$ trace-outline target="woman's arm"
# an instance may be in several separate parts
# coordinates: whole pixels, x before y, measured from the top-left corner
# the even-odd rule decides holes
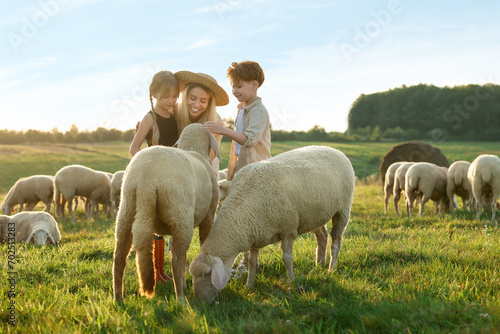
[[[150,130],[152,129],[153,123],[153,118],[151,114],[147,113],[142,120],[136,133],[135,134],[129,149],[130,154],[133,156],[138,152],[140,151],[140,148]]]

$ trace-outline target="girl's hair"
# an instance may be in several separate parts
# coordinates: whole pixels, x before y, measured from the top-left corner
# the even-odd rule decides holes
[[[216,110],[216,105],[213,92],[209,89],[201,84],[195,83],[187,84],[182,93],[181,99],[179,103],[177,118],[179,130],[180,134],[185,127],[194,122],[190,120],[189,115],[188,105],[187,101],[189,93],[193,88],[199,87],[203,89],[209,96],[209,101],[207,109],[203,113],[196,123],[203,123],[206,121],[212,121],[217,122],[219,117]]]
[[[171,71],[160,71],[155,74],[149,87],[150,100],[152,112],[153,121],[152,136],[152,145],[158,145],[159,143],[160,134],[156,119],[152,95],[156,96],[157,100],[161,99],[162,97],[171,93],[179,93],[180,87],[174,75]],[[174,107],[174,112],[173,116],[176,117],[176,111]]]

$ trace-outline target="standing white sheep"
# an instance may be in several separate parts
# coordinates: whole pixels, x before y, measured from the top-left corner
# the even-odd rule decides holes
[[[64,220],[65,217],[64,206],[67,201],[68,209],[72,222],[76,222],[73,212],[72,205],[74,196],[85,196],[90,202],[90,207],[85,206],[88,219],[91,219],[95,206],[99,203],[106,205],[110,205],[110,179],[107,173],[99,171],[80,165],[70,165],[62,168],[57,172],[54,178],[54,193],[55,211],[56,215],[61,215]]]
[[[114,255],[113,277],[114,299],[119,302],[123,297],[123,275],[127,257],[132,245],[136,251],[136,262],[140,285],[140,294],[150,298],[154,296],[155,282],[155,267],[153,263],[153,234],[164,235],[172,235],[172,243],[171,247],[173,280],[177,299],[184,301],[185,276],[187,256],[195,227],[199,226],[200,243],[203,244],[212,226],[217,207],[219,190],[215,174],[209,162],[210,147],[214,148],[219,158],[217,143],[214,136],[202,129],[201,124],[193,123],[182,131],[178,144],[178,148],[155,146],[139,151],[127,166],[123,180],[121,202],[116,223],[116,243]]]
[[[210,234],[190,266],[190,272],[193,277],[194,292],[197,297],[212,302],[228,281],[233,263],[240,252],[250,251],[247,286],[253,285],[258,259],[259,249],[273,243],[281,241],[282,257],[286,267],[289,279],[294,279],[293,268],[293,243],[298,235],[314,231],[317,241],[316,264],[326,265],[328,235],[326,224],[331,218],[332,226],[330,233],[332,239],[329,270],[333,270],[340,252],[343,232],[349,220],[354,188],[355,178],[351,163],[343,153],[333,148],[321,146],[310,146],[289,151],[263,161],[250,164],[239,170],[231,184],[231,190],[217,217]]]
[[[473,200],[472,187],[467,175],[471,163],[467,161],[454,161],[450,166],[447,173],[447,195],[450,200],[450,209],[453,216],[456,207],[454,198],[455,194],[462,198],[463,206],[463,210],[467,209],[467,202],[471,210]]]
[[[428,200],[433,200],[436,204],[436,213],[438,210],[438,205],[439,205],[441,213],[449,208],[449,200],[446,193],[447,173],[447,168],[438,166],[432,163],[418,162],[411,166],[406,173],[405,182],[406,206],[407,213],[410,218],[413,210],[413,203],[417,196],[421,194],[422,198],[420,203],[419,216],[423,216],[424,206]]]
[[[116,214],[118,210],[120,203],[120,196],[122,184],[122,182],[125,171],[118,171],[113,174],[113,176],[111,180],[110,197],[112,208],[112,213]]]
[[[1,206],[3,214],[9,215],[17,204],[20,204],[19,208],[19,212],[21,212],[25,203],[28,204],[28,209],[29,211],[33,210],[37,203],[41,200],[46,206],[45,211],[49,213],[51,205],[54,191],[53,182],[53,177],[46,175],[36,175],[28,177],[20,178],[11,188],[7,194],[5,200]]]
[[[472,186],[472,190],[476,203],[477,219],[480,219],[480,216],[482,209],[491,208],[492,213],[491,222],[493,222],[495,218],[495,212],[498,199],[500,195],[500,158],[494,155],[483,154],[477,157],[471,164],[468,171],[468,178]]]
[[[399,216],[399,202],[402,191],[404,195],[405,187],[405,179],[408,169],[415,163],[411,162],[404,162],[396,169],[394,177],[393,194],[393,200],[395,211],[396,216]]]
[[[393,193],[394,184],[395,180],[395,175],[396,171],[398,168],[402,163],[403,162],[393,162],[388,168],[385,175],[384,190],[384,210],[386,214],[387,212],[389,199],[390,197]]]
[[[10,216],[0,215],[0,242],[4,243],[11,238],[15,238],[16,242],[26,241],[28,244],[33,242],[38,245],[50,244],[57,245],[61,238],[60,232],[58,228],[57,223],[49,213],[36,211],[38,212],[23,212]]]

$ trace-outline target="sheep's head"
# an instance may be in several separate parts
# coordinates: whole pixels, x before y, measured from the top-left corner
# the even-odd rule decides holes
[[[10,215],[12,211],[13,207],[4,202],[1,206],[2,212],[5,215]]]
[[[221,160],[220,156],[217,142],[214,136],[210,133],[205,131],[200,123],[192,123],[185,127],[181,134],[179,139],[177,142],[178,148],[188,151],[194,151],[208,157],[210,153],[210,149],[214,150],[218,159]]]
[[[42,245],[49,244],[56,245],[56,244],[52,236],[47,229],[43,228],[44,227],[40,227],[38,228],[34,228],[32,232],[26,241],[28,243],[26,244],[33,243],[38,245]]]
[[[222,260],[218,257],[200,253],[196,257],[191,264],[189,270],[190,274],[193,276],[193,287],[196,298],[204,300],[211,304],[216,298],[220,292],[226,285],[228,280],[228,276],[224,269]]]

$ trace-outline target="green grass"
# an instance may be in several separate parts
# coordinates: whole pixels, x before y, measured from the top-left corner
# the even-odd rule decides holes
[[[294,265],[296,282],[288,284],[279,244],[271,245],[261,250],[255,288],[245,288],[246,274],[232,278],[219,297],[218,304],[208,305],[195,299],[189,273],[187,273],[188,287],[185,291],[187,304],[183,305],[175,300],[173,284],[157,286],[155,298],[150,300],[139,296],[134,251],[129,258],[124,277],[124,304],[115,304],[112,300],[112,266],[114,246],[114,220],[101,216],[89,222],[82,211],[77,211],[77,224],[58,219],[63,241],[58,248],[17,244],[16,273],[16,326],[8,325],[9,292],[7,258],[7,245],[0,245],[1,270],[0,299],[0,332],[36,333],[40,332],[87,333],[143,332],[188,333],[494,333],[500,332],[500,230],[497,222],[478,221],[473,214],[458,209],[455,220],[449,215],[437,216],[432,213],[434,205],[428,205],[423,218],[394,217],[392,209],[386,216],[383,212],[383,197],[379,184],[356,186],[350,222],[345,232],[337,267],[333,272],[314,265],[315,240],[312,234],[300,236],[294,246]],[[127,144],[110,149],[107,145],[92,148],[92,152],[77,152],[79,163],[111,172],[125,167]],[[2,178],[18,178],[22,171],[33,173],[38,167],[35,161],[43,160],[45,165],[67,161],[58,154],[41,154],[35,158],[10,159],[10,169],[3,169]],[[333,144],[352,158],[363,163],[388,148],[383,144]],[[475,157],[483,149],[498,152],[486,145],[449,143],[440,148],[449,159]],[[303,143],[273,143],[274,155]],[[196,232],[188,256],[188,264],[196,256],[199,246]],[[170,260],[167,256],[165,270],[170,273]],[[0,202],[5,196],[7,187],[0,192]]]

